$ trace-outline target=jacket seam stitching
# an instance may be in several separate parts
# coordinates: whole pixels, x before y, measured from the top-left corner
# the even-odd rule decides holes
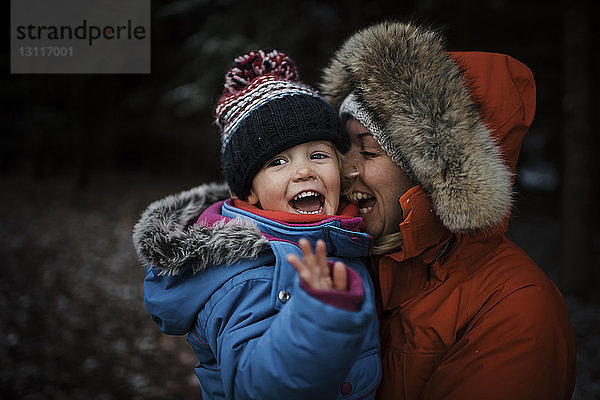
[[[260,281],[273,282],[273,278],[261,277],[245,279],[244,280],[231,286],[213,305],[210,309],[210,313],[204,319],[204,323],[210,319],[213,313],[216,306],[233,290],[239,286],[243,285],[249,282]],[[213,296],[218,292],[229,282],[236,277],[245,272],[255,269],[264,267],[263,265],[245,270],[240,273],[233,276],[217,288],[215,290],[211,296],[207,299],[206,303],[208,303]]]

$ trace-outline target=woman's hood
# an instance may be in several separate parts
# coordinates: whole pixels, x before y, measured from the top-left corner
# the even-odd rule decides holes
[[[196,225],[197,218],[212,204],[229,197],[229,187],[223,184],[206,184],[157,201],[149,205],[133,229],[133,243],[139,259],[144,265],[148,265],[161,274],[175,275],[185,268],[190,268],[195,272],[218,264],[229,264],[242,259],[254,259],[269,248],[268,241],[261,233],[255,224],[238,219],[225,219],[216,214],[207,218],[205,222]]]
[[[435,32],[402,23],[383,23],[359,31],[346,41],[325,70],[321,87],[324,96],[337,108],[351,93],[384,133],[376,138],[391,158],[424,189],[431,199],[433,210],[445,227],[453,232],[471,232],[501,226],[505,228],[510,212],[512,186],[516,163],[522,140],[532,121],[535,109],[535,85],[532,73],[525,65],[507,55],[478,52],[446,52],[441,36]]]

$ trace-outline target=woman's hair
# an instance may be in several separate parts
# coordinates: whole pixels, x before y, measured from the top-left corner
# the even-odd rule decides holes
[[[345,156],[345,154],[341,152],[338,148],[334,146],[335,153],[337,157],[338,161],[338,165],[340,176],[341,189],[340,191],[343,195],[344,191],[345,183],[344,183],[346,178],[345,177],[343,173],[343,163]]]
[[[372,254],[377,255],[385,254],[390,253],[398,249],[403,244],[403,240],[401,232],[395,232],[384,236],[378,239],[374,244],[371,251]]]

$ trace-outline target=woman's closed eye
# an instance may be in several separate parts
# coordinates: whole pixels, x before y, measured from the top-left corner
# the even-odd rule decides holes
[[[359,135],[360,150],[360,154],[366,159],[372,159],[384,154],[385,154],[379,144],[373,136],[369,133],[366,132]]]
[[[362,150],[364,151],[360,151],[360,153],[363,157],[367,159],[371,159],[377,157],[378,155],[378,153],[368,151]]]

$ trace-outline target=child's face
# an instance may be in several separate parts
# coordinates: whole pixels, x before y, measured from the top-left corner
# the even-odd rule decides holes
[[[248,200],[251,204],[257,204],[264,210],[304,214],[315,214],[332,215],[337,212],[340,195],[340,174],[338,158],[334,145],[328,141],[311,141],[290,148],[280,153],[265,164],[254,177]]]

